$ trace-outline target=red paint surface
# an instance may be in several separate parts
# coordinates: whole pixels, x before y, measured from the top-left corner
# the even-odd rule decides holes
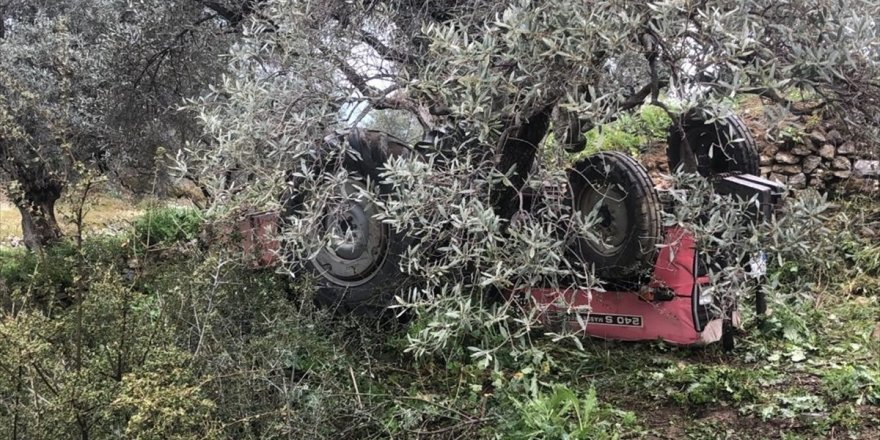
[[[699,332],[695,329],[693,314],[693,296],[696,277],[694,238],[687,232],[679,228],[667,229],[665,245],[659,253],[651,281],[644,292],[561,291],[554,289],[534,288],[529,291],[538,304],[544,317],[551,321],[563,320],[575,330],[590,336],[625,341],[663,340],[671,343],[685,345],[713,342],[720,335],[715,335],[715,325],[707,326],[707,331]],[[674,293],[674,299],[666,301],[649,301],[651,288],[670,288]],[[589,322],[602,317],[606,323]],[[631,325],[607,324],[609,320]],[[704,283],[708,281],[702,277],[698,281]]]
[[[278,253],[280,249],[279,232],[279,214],[275,212],[263,212],[265,213],[247,214],[238,224],[239,232],[242,238],[242,246],[245,259],[253,268],[261,268],[270,267],[278,264]]]

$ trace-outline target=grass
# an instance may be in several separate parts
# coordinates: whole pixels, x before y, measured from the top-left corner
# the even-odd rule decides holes
[[[6,240],[10,237],[20,236],[21,234],[20,216],[16,207],[0,196],[0,243]]]

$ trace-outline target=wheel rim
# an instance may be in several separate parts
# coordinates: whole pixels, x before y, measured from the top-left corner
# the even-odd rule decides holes
[[[588,246],[598,253],[604,256],[612,256],[618,252],[626,242],[630,222],[627,214],[625,202],[626,194],[619,185],[605,184],[596,185],[588,184],[580,193],[577,199],[577,210],[585,216],[589,216],[594,213],[597,217],[597,221],[593,226],[593,237],[584,239]]]
[[[324,230],[331,235],[330,243],[319,251],[312,262],[321,275],[335,284],[348,287],[354,287],[364,284],[378,274],[387,255],[388,239],[388,228],[375,218],[378,208],[360,193],[366,188],[362,183],[354,181],[345,183],[342,189],[342,196],[340,202],[329,209],[323,224]]]

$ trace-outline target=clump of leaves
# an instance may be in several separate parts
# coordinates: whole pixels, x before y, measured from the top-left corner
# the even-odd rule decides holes
[[[762,389],[773,380],[773,374],[765,371],[722,366],[681,364],[675,364],[661,371],[645,374],[645,387],[648,393],[658,399],[671,399],[679,403],[696,407],[701,405],[722,403],[741,404],[755,402],[763,398]]]
[[[168,208],[150,209],[141,217],[134,221],[133,236],[137,242],[146,246],[166,245],[193,240],[198,236],[203,224],[203,219],[199,211],[190,208],[176,207],[166,207]]]
[[[579,394],[565,386],[556,384],[547,392],[540,391],[524,402],[510,396],[517,411],[505,424],[504,438],[529,439],[613,439],[619,437],[624,428],[631,428],[636,424],[633,414],[613,409],[601,404],[596,397],[595,389],[590,388],[585,395]]]
[[[0,251],[0,277],[7,288],[10,298],[0,298],[0,301],[28,302],[33,301],[43,305],[51,305],[57,300],[69,299],[70,294],[69,290],[73,287],[77,271],[75,266],[77,251],[75,247],[71,242],[63,241],[41,253],[24,250],[6,250]]]
[[[665,140],[668,129],[672,122],[666,110],[656,106],[644,106],[637,112],[630,114],[623,114],[615,121],[592,129],[585,134],[585,140],[586,144],[584,150],[575,155],[574,159],[578,160],[600,151],[621,151],[635,156],[644,151],[647,146],[654,142]]]
[[[811,394],[799,392],[793,393],[777,393],[770,397],[768,403],[764,404],[759,404],[747,405],[742,408],[743,412],[756,414],[764,420],[767,420],[774,417],[778,417],[791,419],[801,414],[809,413],[821,415],[826,409],[827,405],[822,397]],[[815,418],[811,420],[817,423],[823,419]]]
[[[830,398],[836,401],[853,401],[859,405],[880,403],[880,372],[876,365],[856,365],[846,364],[827,369],[824,373],[822,379],[824,392]]]

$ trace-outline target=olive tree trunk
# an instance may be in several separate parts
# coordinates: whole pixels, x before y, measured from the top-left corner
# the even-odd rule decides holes
[[[12,196],[12,201],[20,211],[24,245],[30,250],[39,250],[59,240],[62,234],[55,215],[55,206],[62,193],[63,185],[60,181],[42,173],[19,173],[16,180],[19,186]]]
[[[55,200],[27,206],[18,205],[18,208],[22,218],[21,222],[23,234],[23,240],[26,247],[32,250],[38,250],[58,240],[62,234],[54,213]]]
[[[532,166],[537,154],[539,144],[546,134],[549,128],[553,105],[549,105],[534,114],[524,123],[518,127],[513,128],[510,132],[502,141],[501,156],[497,166],[500,173],[507,173],[512,167],[514,171],[509,179],[510,185],[501,184],[493,191],[491,201],[497,215],[506,219],[511,219],[518,209],[519,203],[518,195],[527,182]]]

